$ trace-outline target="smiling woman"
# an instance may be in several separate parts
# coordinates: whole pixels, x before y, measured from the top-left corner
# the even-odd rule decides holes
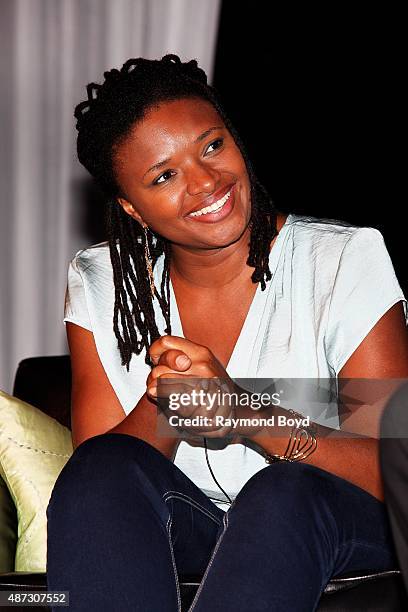
[[[205,575],[191,611],[314,610],[329,578],[348,571],[392,569],[396,562],[382,497],[375,419],[370,414],[366,422],[325,409],[299,414],[289,405],[290,414],[274,401],[265,408],[268,431],[255,427],[243,395],[254,398],[236,379],[326,379],[332,391],[346,378],[396,378],[408,376],[408,344],[402,294],[380,232],[340,222],[280,214],[257,179],[241,141],[196,61],[184,62],[170,54],[159,60],[131,59],[119,70],[106,71],[104,85],[88,84],[88,99],[76,108],[79,159],[104,188],[109,201],[109,240],[77,253],[69,268],[65,317],[73,371],[72,433],[75,451],[57,480],[48,509],[48,588],[70,591],[70,609],[181,610],[177,573]],[[156,408],[163,395],[163,384],[178,392],[206,392],[205,398],[221,398],[220,389],[235,400],[183,405],[178,410],[180,427],[169,426],[168,390],[163,411]],[[324,436],[339,427],[339,416],[342,426],[335,439]],[[361,433],[363,440],[350,437],[350,431]],[[307,438],[307,447],[298,444],[301,436]]]
[[[127,213],[143,226],[148,225],[151,231],[171,240],[173,261],[180,260],[179,248],[203,249],[228,247],[239,239],[249,241],[249,231],[244,235],[250,220],[250,189],[248,173],[241,153],[232,136],[224,126],[206,127],[220,122],[220,117],[212,104],[201,99],[193,98],[169,102],[149,111],[141,124],[133,129],[127,139],[117,147],[114,161],[117,179],[124,197],[119,197],[118,201]],[[167,159],[154,163],[158,154],[162,155]],[[203,222],[210,224],[204,233],[201,226]],[[144,160],[145,164],[135,164],[132,160]]]

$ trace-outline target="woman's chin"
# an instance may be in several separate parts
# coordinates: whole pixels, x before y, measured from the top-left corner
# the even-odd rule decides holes
[[[208,247],[216,249],[217,248],[226,248],[230,246],[235,244],[241,240],[245,240],[247,245],[249,243],[250,235],[248,231],[248,239],[245,238],[246,230],[247,230],[247,226],[242,228],[238,231],[224,236],[220,236],[210,240],[208,240]]]

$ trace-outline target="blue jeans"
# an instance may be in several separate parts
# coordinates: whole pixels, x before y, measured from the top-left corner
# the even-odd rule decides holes
[[[49,590],[65,590],[70,592],[70,611],[127,612],[173,612],[181,610],[177,574],[205,574],[190,610],[196,612],[312,612],[316,608],[321,594],[330,578],[354,570],[388,570],[397,566],[384,505],[362,489],[321,469],[302,463],[276,463],[255,474],[244,486],[227,512],[220,509],[177,467],[149,444],[127,434],[104,434],[86,440],[77,448],[57,479],[47,511],[48,523],[47,577]]]

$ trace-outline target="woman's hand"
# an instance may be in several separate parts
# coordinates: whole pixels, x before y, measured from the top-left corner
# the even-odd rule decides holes
[[[149,350],[150,357],[155,365],[147,379],[147,394],[153,399],[157,399],[172,424],[180,423],[176,426],[191,434],[200,435],[205,434],[206,437],[225,437],[233,430],[232,424],[225,424],[224,420],[234,417],[234,397],[227,396],[223,403],[222,393],[234,393],[236,386],[222,365],[208,348],[177,336],[165,335],[153,342]],[[187,405],[182,405],[180,398],[183,393]],[[194,425],[183,419],[194,419]]]

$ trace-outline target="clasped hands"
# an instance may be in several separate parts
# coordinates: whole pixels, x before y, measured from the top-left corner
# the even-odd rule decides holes
[[[234,415],[234,401],[217,401],[225,393],[233,394],[240,390],[228,375],[224,367],[207,347],[192,342],[184,338],[165,334],[153,342],[149,350],[149,354],[154,365],[146,381],[147,389],[147,394],[152,400],[156,400],[168,418],[173,414],[177,416],[182,424],[181,429],[191,434],[214,438],[224,437],[231,433],[233,426],[230,421]],[[189,402],[185,405],[179,401],[176,408],[169,408],[169,399],[179,397],[183,394],[202,399],[206,401],[194,402]],[[192,426],[184,426],[184,419],[192,419],[196,417],[207,417],[199,426],[197,422],[201,419],[194,419],[196,424]],[[214,419],[217,415],[223,419]],[[226,418],[229,424],[224,424]]]

